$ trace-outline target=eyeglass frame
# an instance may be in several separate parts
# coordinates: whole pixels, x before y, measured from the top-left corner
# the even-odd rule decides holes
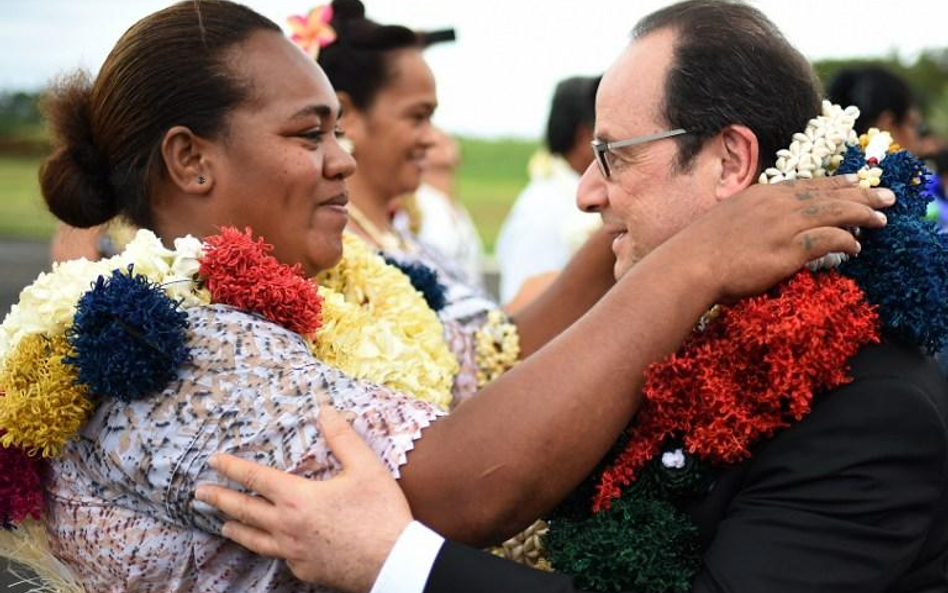
[[[601,140],[595,139],[591,141],[591,145],[594,155],[594,159],[598,166],[600,172],[604,179],[609,179],[611,175],[610,167],[606,159],[606,154],[618,148],[623,148],[677,136],[689,133],[686,129],[679,128],[640,136],[627,139],[609,142],[605,142]]]

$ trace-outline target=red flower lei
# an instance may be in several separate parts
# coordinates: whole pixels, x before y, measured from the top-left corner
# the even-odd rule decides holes
[[[606,508],[635,477],[635,473],[659,452],[661,443],[670,436],[682,436],[688,451],[712,463],[732,463],[750,456],[749,446],[808,414],[814,393],[830,390],[850,381],[847,361],[864,345],[879,341],[879,322],[875,307],[866,302],[865,296],[854,281],[834,271],[817,274],[803,271],[764,296],[748,299],[723,309],[704,331],[695,332],[675,355],[648,368],[644,390],[645,401],[632,426],[629,441],[612,466],[603,471],[592,506],[596,512]]]
[[[314,283],[305,278],[300,264],[290,266],[281,263],[269,253],[274,247],[260,238],[254,241],[250,227],[242,233],[235,228],[225,227],[219,233],[204,240],[204,254],[200,261],[199,275],[205,282],[214,302],[230,305],[240,309],[258,314],[273,322],[301,335],[312,335],[321,325],[320,317],[322,300]]]

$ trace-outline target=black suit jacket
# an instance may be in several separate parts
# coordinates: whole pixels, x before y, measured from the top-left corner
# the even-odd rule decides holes
[[[705,549],[702,568],[693,585],[693,592],[764,593],[838,592],[843,593],[931,593],[948,591],[948,386],[934,362],[914,350],[889,343],[864,349],[852,361],[854,382],[817,397],[810,415],[756,448],[753,458],[726,471],[716,482],[709,495],[685,508],[701,531]],[[509,592],[575,592],[568,576],[543,573],[500,560],[461,545],[446,541],[429,577],[425,593]]]

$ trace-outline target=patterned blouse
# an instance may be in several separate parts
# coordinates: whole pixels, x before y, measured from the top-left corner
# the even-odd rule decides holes
[[[72,568],[88,591],[192,592],[280,592],[321,590],[296,581],[283,562],[256,556],[218,535],[223,519],[213,508],[193,500],[194,490],[199,483],[224,481],[206,465],[211,454],[226,452],[310,478],[326,479],[340,470],[316,425],[320,402],[330,402],[351,417],[353,425],[396,477],[420,432],[441,414],[431,405],[369,383],[356,381],[313,358],[301,337],[263,319],[226,306],[214,305],[189,310],[191,361],[182,368],[176,381],[159,395],[128,404],[116,401],[101,404],[78,438],[52,464],[47,522],[52,551]]]

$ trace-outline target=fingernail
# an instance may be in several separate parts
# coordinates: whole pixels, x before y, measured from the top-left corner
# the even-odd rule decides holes
[[[202,502],[207,502],[206,491],[203,487],[199,487],[195,490],[194,497],[195,499]]]
[[[229,526],[229,522],[226,522],[221,528],[221,536],[226,537],[224,538],[229,538],[230,527]]]
[[[880,199],[884,204],[889,205],[894,204],[896,199],[894,193],[889,189],[882,188],[876,190],[877,194]]]
[[[213,469],[218,469],[218,459],[217,455],[213,455],[209,458],[208,465]]]
[[[884,224],[888,223],[887,222],[887,218],[885,214],[881,212],[877,211],[874,212],[874,213],[878,220]]]
[[[858,183],[859,179],[858,175],[854,174],[850,173],[852,174],[846,174],[844,177],[846,181],[853,184]]]
[[[862,248],[861,243],[857,241],[856,240],[855,249],[855,254],[857,255],[861,252]]]

